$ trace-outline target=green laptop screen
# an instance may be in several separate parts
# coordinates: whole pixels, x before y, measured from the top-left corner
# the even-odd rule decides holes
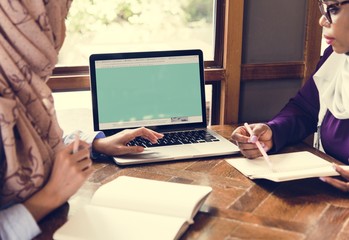
[[[202,121],[202,107],[199,57],[195,55],[191,56],[184,56],[145,58],[100,60],[96,62],[96,82],[98,113],[100,129],[146,126],[156,126],[177,123],[193,123]]]

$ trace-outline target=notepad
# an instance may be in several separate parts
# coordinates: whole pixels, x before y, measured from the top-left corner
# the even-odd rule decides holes
[[[262,157],[254,159],[249,159],[242,157],[226,159],[226,161],[247,177],[251,179],[267,179],[276,182],[288,181],[292,180],[316,177],[333,176],[339,175],[333,168],[331,162],[327,161],[316,155],[307,151],[297,152],[280,154],[270,155],[270,159],[276,171],[273,172]],[[341,166],[346,169],[349,170],[349,166]]]
[[[193,218],[197,213],[212,190],[210,186],[204,186],[176,183],[159,181],[125,176],[121,176],[114,180],[101,186],[95,193],[92,198],[91,203],[81,209],[75,214],[60,228],[54,233],[54,239],[58,240],[65,239],[82,239],[86,240],[93,239],[101,239],[105,240],[112,239],[123,240],[156,239],[167,240],[178,239],[193,222]]]

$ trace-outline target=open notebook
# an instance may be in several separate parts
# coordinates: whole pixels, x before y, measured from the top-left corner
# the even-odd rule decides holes
[[[277,182],[308,178],[316,177],[333,176],[340,175],[334,169],[331,162],[327,161],[316,155],[307,151],[303,151],[297,152],[270,155],[269,157],[275,171],[271,170],[265,160],[261,157],[254,159],[249,159],[242,157],[227,159],[226,161],[247,177],[251,179],[266,179]],[[344,169],[349,170],[349,166],[342,166]]]
[[[81,240],[138,240],[142,239],[163,240],[169,240],[178,239],[186,231],[190,224],[194,224],[194,218],[208,197],[212,190],[210,186],[204,186],[161,181],[125,176],[121,176],[116,179],[101,186],[95,193],[92,198],[90,203],[84,206],[78,211],[60,228],[54,234],[54,240],[68,239]]]
[[[174,51],[139,52],[125,53],[94,54],[90,56],[90,72],[94,127],[96,131],[104,131],[107,136],[128,128],[135,128],[144,126],[166,134],[165,138],[155,145],[141,139],[129,144],[140,144],[147,147],[143,153],[114,158],[116,163],[122,165],[155,162],[233,154],[239,152],[238,147],[215,132],[207,128],[203,55],[201,50],[178,50]]]

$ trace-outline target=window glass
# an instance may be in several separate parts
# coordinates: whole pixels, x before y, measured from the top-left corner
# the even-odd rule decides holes
[[[58,66],[69,66],[88,65],[88,56],[93,53],[114,52],[143,51],[150,51],[172,49],[183,49],[198,48],[204,51],[205,60],[213,60],[214,48],[214,34],[215,30],[214,25],[216,0],[167,0],[165,1],[153,0],[74,0],[66,21],[67,33],[64,45],[60,52],[59,61]]]

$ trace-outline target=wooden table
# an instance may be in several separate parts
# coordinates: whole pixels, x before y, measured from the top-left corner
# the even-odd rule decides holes
[[[125,167],[120,167],[107,160],[100,160],[94,164],[95,173],[69,202],[48,216],[40,223],[43,233],[36,239],[52,239],[52,233],[83,205],[87,203],[96,189],[102,184],[123,175],[190,184],[207,185],[211,186],[213,190],[202,209],[197,215],[194,223],[180,239],[211,239],[215,240],[226,239],[317,239],[349,239],[349,202],[348,195],[339,191],[316,178],[279,183],[272,182],[265,180],[257,180],[253,181],[245,177],[226,162],[224,157],[147,164]],[[329,160],[326,155],[316,152],[305,144],[301,144],[287,148],[287,151],[309,150]],[[215,126],[214,129],[224,136],[229,137],[234,127],[229,126]]]

